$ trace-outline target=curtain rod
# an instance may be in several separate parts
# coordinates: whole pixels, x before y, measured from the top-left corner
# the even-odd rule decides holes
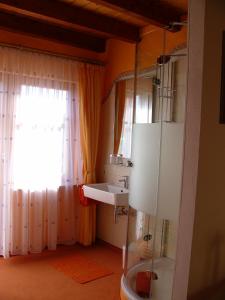
[[[105,66],[105,63],[101,61],[97,60],[94,60],[71,55],[67,55],[55,53],[47,50],[40,50],[35,48],[24,46],[19,44],[15,44],[1,43],[0,41],[0,46],[3,47],[13,48],[15,49],[27,51],[53,56],[60,58],[62,58],[77,61],[92,64],[94,65]]]

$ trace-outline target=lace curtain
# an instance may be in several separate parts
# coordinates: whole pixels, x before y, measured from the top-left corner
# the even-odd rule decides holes
[[[40,252],[44,248],[55,249],[58,243],[71,244],[76,242],[76,224],[77,214],[75,196],[76,192],[74,186],[82,182],[82,162],[80,150],[79,129],[79,115],[77,99],[77,62],[41,54],[1,47],[0,52],[0,181],[0,255],[7,257],[11,254],[22,254]]]
[[[123,120],[122,131],[121,136],[119,149],[118,153],[120,154],[124,154],[122,155],[127,158],[131,158],[131,149],[132,133],[133,113],[133,97],[132,92],[127,91],[126,95],[124,113]]]

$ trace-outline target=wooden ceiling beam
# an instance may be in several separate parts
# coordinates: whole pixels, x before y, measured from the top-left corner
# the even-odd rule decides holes
[[[179,27],[171,27],[171,22],[180,22],[181,16],[186,15],[187,12],[182,9],[172,6],[166,2],[162,0],[89,0],[94,3],[95,3],[114,9],[118,11],[125,12],[128,14],[144,19],[145,21],[149,23],[160,27],[165,28],[171,31],[176,31],[180,29]]]
[[[0,3],[4,4],[31,12],[41,14],[41,15],[53,18],[73,24],[75,24],[87,29],[95,30],[108,35],[111,37],[115,37],[119,39],[131,42],[137,42],[139,39],[139,28],[136,26],[125,22],[115,18],[96,13],[78,6],[75,6],[69,3],[63,2],[56,0],[0,0]]]
[[[23,15],[20,15],[3,11],[0,11],[0,28],[10,31],[15,32],[26,34],[31,36],[38,37],[68,45],[86,49],[97,52],[105,52],[106,40],[103,38],[97,37],[81,32],[76,31],[72,29],[66,29],[62,27],[54,25],[48,22],[44,21],[37,20]]]

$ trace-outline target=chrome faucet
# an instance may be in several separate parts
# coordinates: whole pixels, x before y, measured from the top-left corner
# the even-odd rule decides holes
[[[124,188],[128,189],[129,187],[129,176],[123,176],[122,175],[123,179],[120,179],[119,182],[123,182],[124,184]]]

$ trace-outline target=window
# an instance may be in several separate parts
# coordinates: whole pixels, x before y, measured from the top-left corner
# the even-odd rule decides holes
[[[28,189],[32,191],[36,190],[51,189],[55,189],[61,185],[63,174],[63,162],[65,149],[64,140],[65,135],[68,134],[67,123],[67,104],[68,92],[65,90],[60,90],[26,85],[22,85],[20,94],[16,100],[16,111],[14,151],[13,169],[14,189]]]

